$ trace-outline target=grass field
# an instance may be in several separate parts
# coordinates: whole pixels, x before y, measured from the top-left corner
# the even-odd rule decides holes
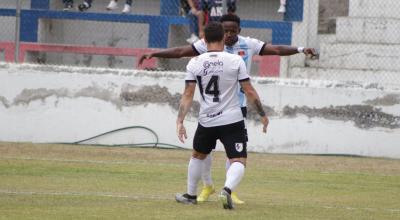
[[[0,143],[0,219],[400,219],[400,160],[345,157],[256,154],[249,154],[248,164],[245,176],[238,190],[240,196],[247,204],[236,206],[236,210],[223,210],[215,195],[207,203],[196,205],[184,205],[174,202],[175,192],[184,192],[186,188],[187,163],[190,156],[190,151],[135,148],[116,148],[62,145],[48,145],[9,143]],[[224,177],[224,153],[218,152],[214,154],[213,175],[217,189],[223,186]]]

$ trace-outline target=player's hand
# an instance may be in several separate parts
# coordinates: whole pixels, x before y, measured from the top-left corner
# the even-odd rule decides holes
[[[269,124],[269,120],[267,116],[265,116],[261,118],[261,121],[263,125],[263,133],[266,133],[267,132],[267,128]]]
[[[186,138],[187,139],[186,129],[185,128],[182,122],[177,122],[177,135],[179,139],[183,144]]]
[[[319,55],[316,49],[314,48],[304,48],[304,49],[303,53],[307,56],[308,56],[312,59],[317,59]]]
[[[142,66],[143,61],[146,59],[151,59],[152,57],[152,55],[150,54],[143,54],[140,58],[138,63],[140,67],[141,64]]]

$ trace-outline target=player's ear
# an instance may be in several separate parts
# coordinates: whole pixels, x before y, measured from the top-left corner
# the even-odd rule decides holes
[[[241,31],[241,28],[239,26],[238,33],[242,32]]]

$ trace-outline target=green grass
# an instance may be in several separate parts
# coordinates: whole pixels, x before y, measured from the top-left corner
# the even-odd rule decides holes
[[[238,189],[238,194],[247,204],[237,206],[234,211],[224,210],[214,194],[209,202],[195,206],[178,204],[174,200],[174,193],[186,191],[187,162],[190,157],[190,151],[134,148],[118,148],[10,143],[0,143],[0,219],[400,219],[400,160],[345,157],[256,154],[250,152],[245,177]],[[215,152],[213,162],[213,178],[217,188],[222,187],[224,180],[224,153]]]

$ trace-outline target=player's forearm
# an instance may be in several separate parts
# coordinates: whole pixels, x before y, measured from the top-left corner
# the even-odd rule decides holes
[[[192,100],[187,97],[186,98],[184,94],[181,100],[178,112],[177,123],[182,123],[184,120],[186,116],[190,109],[192,102]]]
[[[266,45],[262,53],[262,55],[275,55],[284,56],[288,56],[296,54],[300,52],[298,47],[289,46],[283,45]]]
[[[248,100],[254,107],[257,112],[260,116],[260,117],[264,117],[266,115],[262,105],[261,102],[261,101],[256,91],[254,90],[247,92],[246,95]]]
[[[191,46],[186,46],[184,47],[176,47],[162,50],[155,52],[151,54],[151,57],[166,58],[178,58],[194,56],[196,55]]]

